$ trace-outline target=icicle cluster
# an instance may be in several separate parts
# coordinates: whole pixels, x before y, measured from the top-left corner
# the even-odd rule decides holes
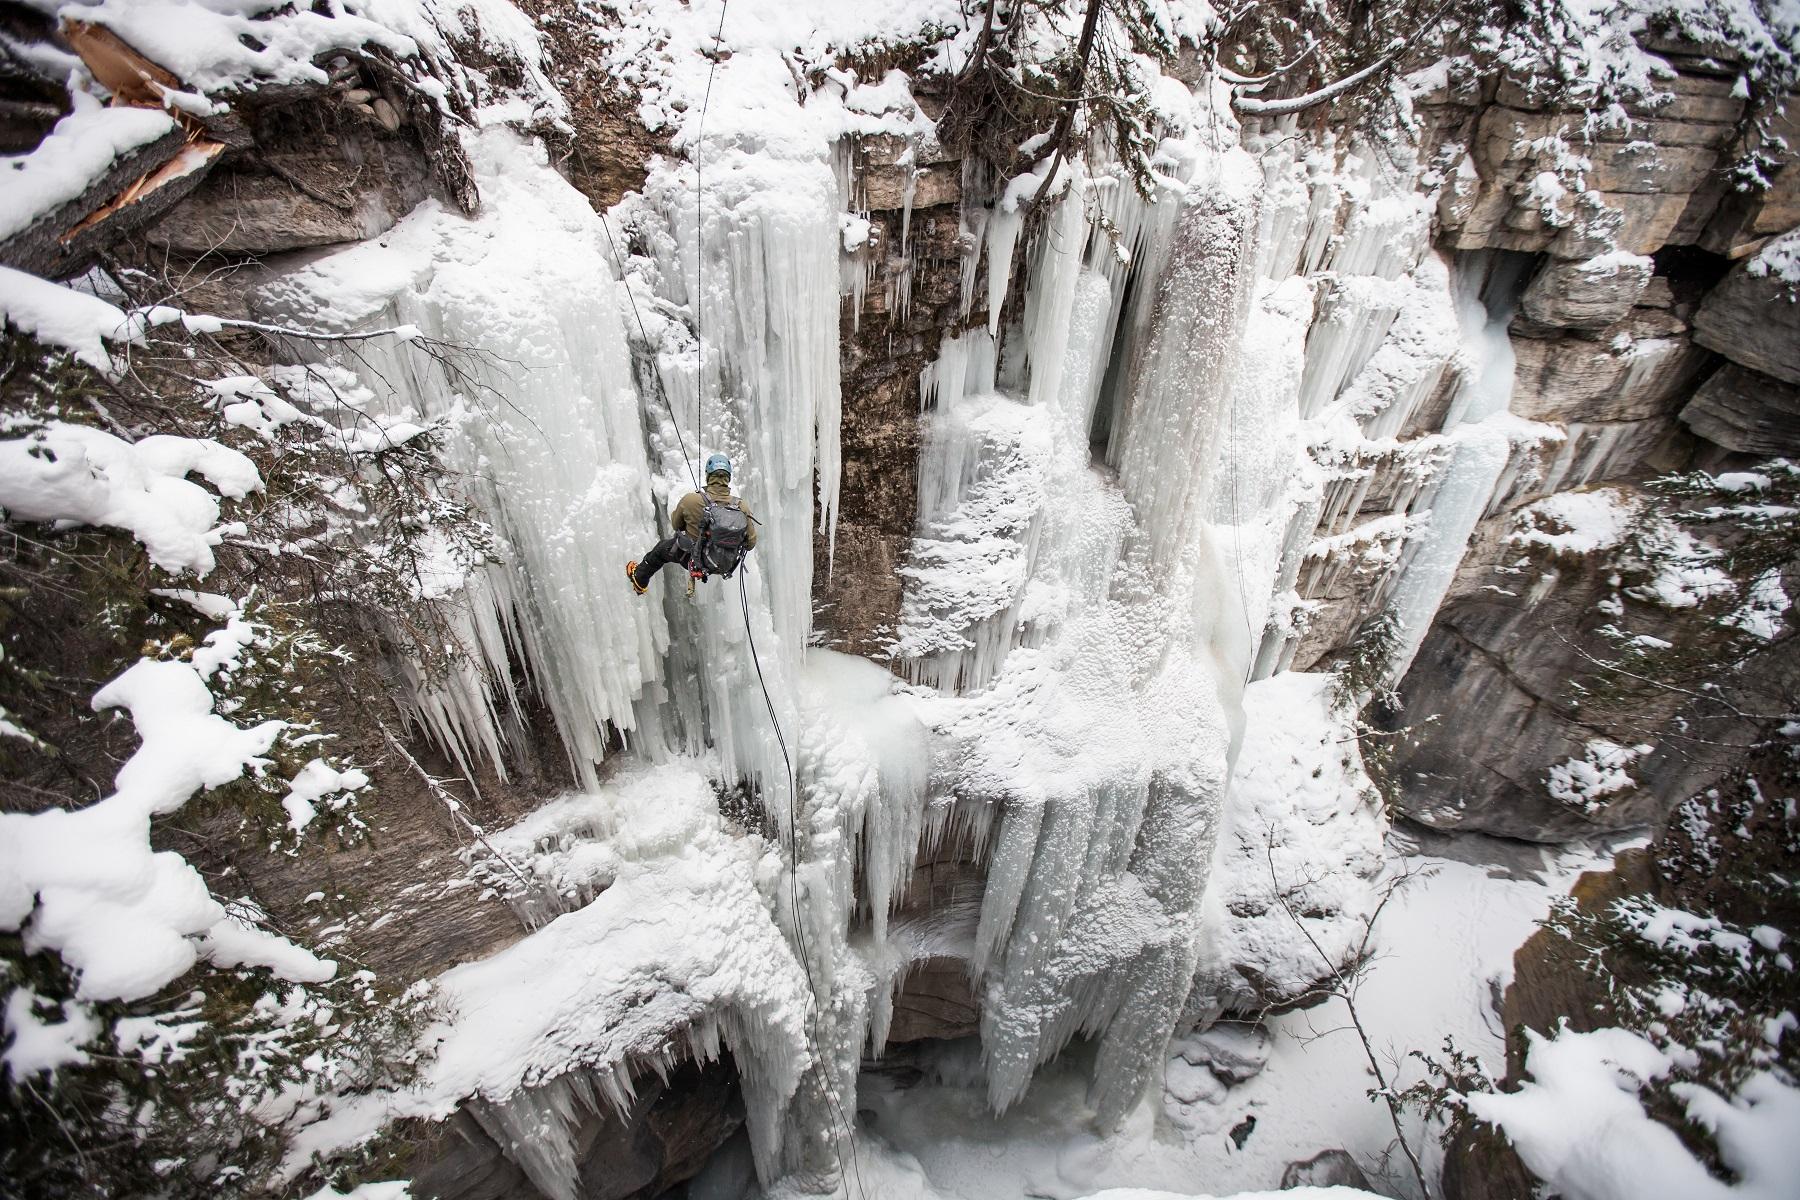
[[[398,327],[442,344],[434,356],[403,335],[356,342],[351,353],[321,342],[357,382],[338,386],[346,428],[383,428],[401,420],[446,429],[441,452],[496,528],[505,559],[433,582],[421,599],[440,605],[458,634],[466,666],[445,678],[422,679],[410,700],[417,719],[467,771],[478,754],[504,776],[504,746],[521,732],[515,668],[547,703],[574,772],[590,784],[612,730],[638,734],[660,751],[659,717],[644,690],[657,677],[669,634],[661,612],[621,596],[620,566],[654,540],[644,431],[624,333],[623,297],[603,252],[603,234],[594,212],[547,166],[541,150],[497,129],[475,143],[486,203],[475,220],[428,202],[380,240],[341,251],[265,286],[254,300],[258,313],[292,326],[338,334]],[[306,378],[315,389],[333,384],[334,372],[315,366]]]
[[[1003,1109],[1020,1096],[1037,1068],[1079,1033],[1100,1039],[1095,1095],[1103,1117],[1116,1120],[1136,1101],[1187,998],[1195,969],[1197,916],[1221,806],[1244,677],[1271,588],[1295,455],[1297,371],[1242,370],[1239,349],[1256,312],[1257,177],[1247,156],[1200,133],[1165,145],[1161,194],[1148,204],[1104,161],[1077,172],[1025,248],[1020,282],[1011,278],[1020,214],[1001,207],[970,222],[986,245],[988,324],[949,340],[921,386],[930,422],[921,458],[919,535],[909,566],[901,644],[908,674],[949,694],[919,702],[938,730],[947,786],[987,847],[988,877],[968,952],[982,995],[982,1043],[991,1103]],[[899,970],[914,951],[898,934],[889,938],[890,969]],[[939,930],[907,930],[910,940],[962,937],[952,921]],[[1005,296],[1022,285],[1023,303],[1006,310]]]

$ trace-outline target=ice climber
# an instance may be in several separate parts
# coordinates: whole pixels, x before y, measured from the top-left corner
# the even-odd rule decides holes
[[[670,563],[686,564],[693,578],[703,579],[713,574],[728,578],[740,565],[744,555],[756,545],[756,520],[742,501],[730,491],[731,462],[724,454],[713,454],[705,463],[706,483],[704,491],[691,492],[681,500],[672,513],[673,534],[647,551],[641,560],[632,560],[625,567],[635,593],[643,595],[657,572]]]

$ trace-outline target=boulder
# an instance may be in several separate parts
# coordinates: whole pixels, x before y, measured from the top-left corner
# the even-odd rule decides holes
[[[930,1039],[945,1040],[974,1035],[980,1028],[980,1002],[971,984],[968,962],[960,958],[934,957],[916,964],[908,972],[894,1000],[888,1043],[894,1045]]]
[[[1594,330],[1606,329],[1626,318],[1652,278],[1654,264],[1650,258],[1623,252],[1615,252],[1580,261],[1550,259],[1534,276],[1521,299],[1524,316],[1539,325]]]
[[[1171,1054],[1194,1066],[1206,1068],[1224,1083],[1241,1083],[1259,1074],[1268,1061],[1271,1050],[1271,1038],[1260,1024],[1225,1020],[1202,1032],[1177,1040],[1170,1046]]]
[[[1729,450],[1758,455],[1791,455],[1800,453],[1800,386],[1778,380],[1729,361],[1703,383],[1679,417],[1697,435]]]
[[[1342,1149],[1328,1149],[1309,1159],[1290,1163],[1283,1172],[1279,1189],[1286,1190],[1304,1187],[1345,1187],[1371,1191],[1370,1181],[1349,1153]]]
[[[1684,335],[1637,336],[1668,328],[1667,320],[1660,314],[1646,314],[1641,326],[1635,315],[1619,336],[1603,341],[1576,336],[1514,337],[1515,381],[1511,411],[1527,419],[1564,423],[1635,421],[1674,415],[1713,358]]]
[[[1218,1104],[1226,1096],[1226,1086],[1211,1070],[1193,1064],[1180,1057],[1170,1058],[1165,1067],[1164,1089],[1169,1096],[1184,1104]]]
[[[232,160],[174,208],[148,234],[151,241],[179,254],[231,253],[260,255],[364,239],[383,233],[428,195],[432,170],[419,148],[405,137],[391,136],[368,125],[346,123],[332,137],[310,140],[289,127],[289,121],[264,118],[258,148]]]
[[[1751,273],[1752,260],[1738,265],[1708,294],[1694,317],[1694,339],[1741,365],[1792,384],[1800,384],[1800,286],[1772,271],[1760,275]]]

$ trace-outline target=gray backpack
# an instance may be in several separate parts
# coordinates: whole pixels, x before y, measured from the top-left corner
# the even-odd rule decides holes
[[[729,579],[741,563],[748,549],[749,517],[742,511],[739,500],[721,501],[707,497],[704,502],[698,541],[690,569],[701,578],[714,574]]]

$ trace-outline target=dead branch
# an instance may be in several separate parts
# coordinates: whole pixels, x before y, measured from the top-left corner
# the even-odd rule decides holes
[[[1378,1084],[1377,1092],[1387,1107],[1397,1140],[1405,1155],[1421,1194],[1429,1200],[1432,1194],[1421,1164],[1403,1131],[1401,1105],[1361,1020],[1355,999],[1356,983],[1367,966],[1366,949],[1378,916],[1395,893],[1412,875],[1407,874],[1390,881],[1375,911],[1366,918],[1357,960],[1349,967],[1351,978],[1347,979],[1339,965],[1323,949],[1289,902],[1287,890],[1281,885],[1273,859],[1273,835],[1266,841],[1266,862],[1277,901],[1324,965],[1336,984],[1327,991],[1344,1002],[1369,1067]]]
[[[532,886],[531,880],[488,840],[483,830],[463,813],[461,802],[451,795],[438,779],[430,774],[404,746],[384,722],[376,721],[377,726],[390,747],[416,772],[432,795],[442,802],[455,820],[460,822],[479,843],[514,875],[525,889],[529,890]]]

